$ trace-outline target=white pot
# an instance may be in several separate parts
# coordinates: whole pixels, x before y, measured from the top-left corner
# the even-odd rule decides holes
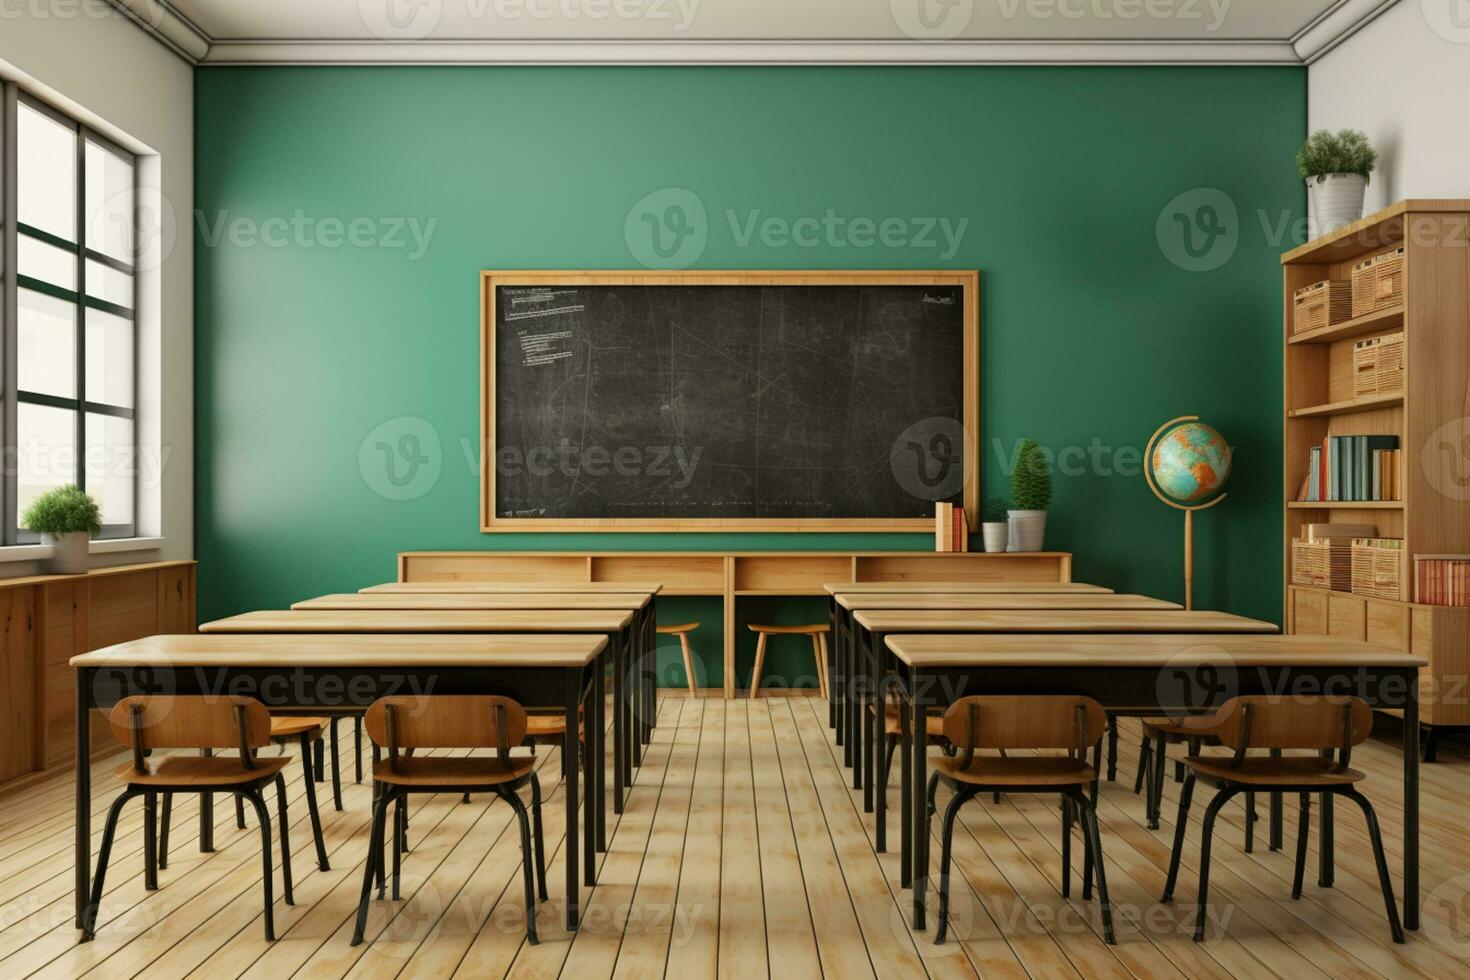
[[[1311,234],[1313,238],[1330,233],[1360,219],[1363,214],[1364,199],[1367,182],[1364,177],[1354,174],[1327,174],[1320,178],[1312,177],[1306,178],[1313,220]]]
[[[50,545],[54,551],[48,565],[51,572],[61,574],[84,574],[89,568],[89,532],[79,531],[59,535],[41,534],[42,544]]]
[[[1047,512],[1043,510],[1008,510],[1009,523],[1007,552],[1037,552],[1042,550]]]
[[[1007,522],[983,522],[982,527],[982,534],[985,553],[991,553],[1003,552],[1007,550],[1009,526]]]

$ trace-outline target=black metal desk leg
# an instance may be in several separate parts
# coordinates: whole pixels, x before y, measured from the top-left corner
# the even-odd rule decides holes
[[[926,715],[924,678],[917,670],[911,673],[911,703],[910,737],[912,761],[911,796],[909,803],[913,813],[912,840],[911,845],[913,854],[912,895],[913,928],[922,931],[925,927],[925,914],[924,897],[928,863],[927,857],[928,826],[925,786],[926,782]]]
[[[1283,842],[1283,810],[1282,793],[1270,793],[1269,798],[1269,831],[1268,848],[1272,851],[1280,850]],[[1283,753],[1278,749],[1271,749],[1269,755],[1273,758],[1279,758]]]
[[[578,834],[579,784],[579,710],[581,699],[581,670],[567,670],[564,694],[564,736],[563,753],[566,775],[563,781],[565,796],[565,849],[566,884],[565,927],[569,930],[576,930],[579,920],[580,878],[578,861],[581,842]]]
[[[587,720],[584,748],[585,757],[582,766],[582,778],[584,783],[582,860],[585,884],[590,887],[596,884],[596,866],[598,847],[598,828],[600,809],[597,805],[598,776],[603,764],[597,753],[601,741],[596,726],[599,713],[592,699],[602,686],[595,681],[583,687],[582,715]],[[568,782],[575,781],[578,770],[574,767],[569,769]],[[602,665],[599,659],[592,664],[593,673],[601,672]]]
[[[618,640],[613,652],[613,688],[614,796],[614,814],[622,814],[624,805],[624,788],[630,774],[627,769],[626,736],[627,723],[625,710],[624,659],[625,644]]]
[[[910,714],[905,703],[900,700],[900,719],[899,745],[901,776],[900,820],[901,828],[901,859],[900,863],[901,887],[910,887],[912,882],[912,840],[913,814],[911,805],[912,789],[912,763]]]
[[[205,793],[200,796],[200,816],[199,849],[201,853],[210,853],[214,851],[213,831],[214,825],[212,794]],[[212,750],[207,748],[200,751],[204,757],[212,756]]]
[[[879,741],[876,779],[874,783],[875,837],[875,850],[879,853],[886,853],[886,793],[888,782],[890,758],[886,750],[889,743],[886,731],[886,706],[888,702],[886,686],[889,682],[888,672],[882,671],[875,694],[877,702],[884,707],[883,721],[879,725]]]
[[[75,734],[75,878],[74,882],[75,926],[81,929],[84,909],[87,903],[90,886],[90,799],[91,795],[90,750],[90,720],[87,695],[91,685],[90,671],[81,670],[77,672]]]
[[[1319,872],[1318,885],[1325,888],[1333,886],[1335,878],[1334,819],[1333,807],[1334,795],[1329,793],[1321,793],[1319,797]],[[1332,756],[1332,750],[1324,750],[1321,754],[1325,757]]]
[[[598,852],[606,852],[606,808],[605,775],[607,763],[605,739],[605,676],[606,664],[603,657],[594,665],[590,712],[588,716],[596,720],[589,722],[589,751],[590,757],[587,767],[592,785],[591,791],[595,806],[596,819],[595,826],[596,848]],[[589,870],[593,863],[589,860]]]
[[[1420,903],[1421,899],[1419,878],[1420,818],[1419,810],[1420,798],[1420,738],[1418,684],[1411,679],[1404,707],[1403,723],[1404,801],[1404,856],[1403,887],[1404,927],[1414,931],[1420,929]]]
[[[877,688],[881,670],[879,664],[884,641],[882,635],[869,633],[869,663],[873,666],[867,674],[869,681],[867,688],[872,710],[865,704],[863,710],[864,728],[863,774],[864,811],[870,813],[874,810],[875,754],[884,719],[883,714],[884,706],[877,696]]]

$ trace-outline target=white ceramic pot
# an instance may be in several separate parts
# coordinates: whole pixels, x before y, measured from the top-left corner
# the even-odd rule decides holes
[[[1011,510],[1007,512],[1009,517],[1008,541],[1007,552],[1037,552],[1042,550],[1043,545],[1047,512],[1043,510]]]
[[[41,534],[42,543],[52,547],[53,553],[48,566],[52,572],[60,574],[80,574],[88,571],[89,561],[89,532],[81,531],[57,535]]]
[[[1313,226],[1311,232],[1313,238],[1330,233],[1361,218],[1363,214],[1364,199],[1367,182],[1364,177],[1354,174],[1329,174],[1318,177],[1305,178],[1312,206]]]
[[[988,553],[1006,552],[1008,541],[1008,522],[983,522],[982,527],[982,534],[984,551]]]

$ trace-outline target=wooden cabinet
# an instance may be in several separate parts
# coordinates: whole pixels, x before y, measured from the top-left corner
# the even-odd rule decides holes
[[[1306,635],[1327,635],[1329,622],[1328,605],[1328,594],[1322,591],[1306,589],[1291,589],[1290,632]]]
[[[1328,635],[1360,641],[1365,638],[1366,623],[1365,600],[1356,596],[1333,593],[1328,595]]]
[[[75,754],[75,676],[69,658],[92,649],[160,633],[191,633],[195,625],[195,562],[155,563],[107,568],[76,576],[31,576],[0,581],[0,710],[3,714],[3,741],[0,745],[0,784],[34,772],[70,764]],[[93,748],[111,741],[105,725],[93,723]]]

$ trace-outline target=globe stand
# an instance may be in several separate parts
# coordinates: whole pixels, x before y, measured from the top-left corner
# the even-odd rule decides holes
[[[1211,508],[1225,499],[1226,494],[1222,493],[1205,504],[1185,505],[1171,499],[1160,490],[1153,477],[1151,462],[1155,445],[1161,435],[1182,423],[1199,421],[1199,416],[1187,415],[1170,420],[1158,428],[1148,442],[1145,454],[1144,474],[1151,491],[1163,502],[1171,507],[1184,512],[1184,604],[1186,610],[1192,610],[1193,558],[1193,513]]]

